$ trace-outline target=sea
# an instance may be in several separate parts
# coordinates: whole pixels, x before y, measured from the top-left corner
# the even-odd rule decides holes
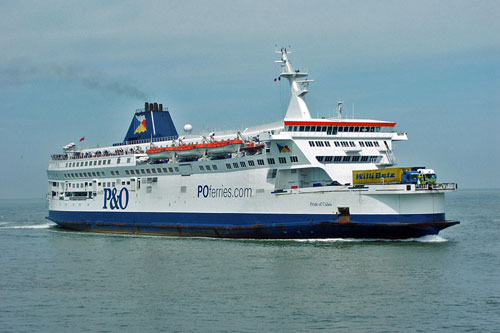
[[[0,200],[0,332],[7,332],[251,332],[496,332],[500,331],[500,190],[460,190],[447,196],[447,219],[460,220],[461,224],[442,231],[439,235],[401,241],[340,239],[314,240],[238,240],[99,234],[62,230],[47,220],[47,205],[44,199],[16,200]]]

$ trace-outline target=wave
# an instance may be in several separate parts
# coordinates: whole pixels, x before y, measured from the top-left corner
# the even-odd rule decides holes
[[[31,225],[18,225],[14,223],[3,223],[0,227],[0,229],[44,229],[49,228],[55,226],[55,224],[51,222],[47,222],[47,223]]]
[[[410,242],[433,243],[441,243],[448,242],[447,238],[437,235],[428,235],[421,237],[417,238],[399,239],[362,239],[352,238],[336,238],[314,239],[290,239],[287,241],[293,241],[311,243],[326,243],[349,242]]]

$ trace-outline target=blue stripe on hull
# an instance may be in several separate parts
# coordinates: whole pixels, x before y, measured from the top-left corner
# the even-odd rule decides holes
[[[385,215],[350,215],[350,223],[339,223],[340,216],[333,214],[253,214],[231,213],[184,213],[94,212],[49,211],[49,219],[64,227],[79,230],[105,232],[155,234],[182,236],[194,236],[240,238],[334,238],[338,237],[355,238],[403,238],[418,237],[430,234],[436,234],[442,229],[458,222],[444,222],[445,214]]]

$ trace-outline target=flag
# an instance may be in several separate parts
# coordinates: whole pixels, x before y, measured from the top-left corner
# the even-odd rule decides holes
[[[85,140],[85,137],[83,137],[79,140],[80,142]]]

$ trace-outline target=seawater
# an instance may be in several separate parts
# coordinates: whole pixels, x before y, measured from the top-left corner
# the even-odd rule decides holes
[[[61,230],[46,220],[47,210],[45,200],[0,200],[0,332],[98,331],[103,332],[129,331],[208,332],[294,332],[327,331],[346,332],[361,331],[384,332],[419,331],[499,331],[500,324],[500,190],[462,190],[447,196],[447,218],[460,220],[461,224],[442,231],[440,235],[402,241],[378,241],[343,239],[283,241],[235,240],[96,234]]]

